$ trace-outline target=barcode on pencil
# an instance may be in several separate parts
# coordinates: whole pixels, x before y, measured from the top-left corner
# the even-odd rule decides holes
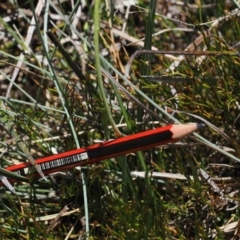
[[[40,164],[40,166],[42,170],[46,170],[62,166],[67,165],[78,162],[83,160],[87,160],[88,158],[88,156],[86,152],[85,153],[79,154],[78,154],[71,156],[66,157],[44,163]]]
[[[88,158],[88,154],[85,152],[83,153],[74,155],[61,158],[57,159],[56,160],[43,163],[38,164],[42,171],[47,170],[71,164],[85,160],[89,159]],[[35,168],[31,166],[32,167],[27,167],[21,170],[15,171],[14,172],[20,175],[27,175],[31,168],[31,171],[36,172]]]

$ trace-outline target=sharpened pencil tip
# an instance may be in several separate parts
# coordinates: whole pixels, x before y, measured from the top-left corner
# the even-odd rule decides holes
[[[205,124],[203,123],[197,123],[197,129],[201,129],[205,127]]]

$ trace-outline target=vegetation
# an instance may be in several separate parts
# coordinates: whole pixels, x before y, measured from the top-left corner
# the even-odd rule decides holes
[[[239,191],[240,133],[239,102],[240,91],[239,18],[239,3],[235,1],[144,1],[70,1],[14,1],[0,2],[0,29],[1,133],[1,165],[0,174],[10,180],[18,180],[13,185],[15,192],[10,190],[11,184],[0,188],[0,225],[1,239],[183,239],[239,239]],[[21,178],[3,169],[11,165],[90,145],[97,141],[103,141],[173,123],[206,122],[206,128],[177,143],[131,154],[47,176],[47,180],[29,177],[27,183]],[[144,49],[153,52],[140,52]]]

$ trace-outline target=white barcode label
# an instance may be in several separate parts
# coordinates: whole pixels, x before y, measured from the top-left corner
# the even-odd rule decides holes
[[[55,168],[61,167],[66,165],[66,166],[71,164],[83,161],[88,159],[88,155],[87,152],[85,152],[83,153],[74,155],[61,158],[57,159],[56,160],[43,163],[39,164],[39,166],[43,171],[45,170],[49,170]],[[36,172],[34,167],[31,166],[31,167],[27,167],[19,171],[15,171],[17,174],[22,175],[27,175],[29,172],[30,168],[31,168],[32,171]]]

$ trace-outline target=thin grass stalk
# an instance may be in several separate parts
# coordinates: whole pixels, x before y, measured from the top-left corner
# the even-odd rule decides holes
[[[86,187],[85,176],[83,172],[82,173],[82,178],[83,188],[84,204],[84,208],[86,223],[85,227],[86,233],[87,240],[89,237],[89,221],[88,206],[87,191]],[[74,67],[75,71],[75,72],[79,77],[80,78],[79,80],[82,78],[84,78],[84,76],[78,67],[74,66],[76,65],[71,61],[71,59],[69,55],[69,59],[67,54],[65,54],[65,58],[66,56],[70,61],[67,62],[71,65],[70,66]],[[78,0],[74,8],[69,17],[69,19],[73,19],[72,18],[75,12],[80,4],[80,1]],[[64,27],[63,32],[65,29],[68,25],[66,24]],[[60,36],[60,40],[61,38],[63,36]],[[57,49],[56,47],[54,51]],[[53,53],[52,57],[54,55]],[[81,169],[80,166],[79,169]],[[65,52],[64,50],[63,52]]]
[[[35,103],[31,103],[29,102],[23,101],[16,99],[10,99],[3,96],[0,96],[0,100],[2,100],[9,105],[11,105],[13,103],[17,103],[19,104],[33,106],[33,107],[36,106],[36,104]],[[61,110],[54,108],[49,107],[41,105],[42,104],[37,104],[38,109],[39,108],[43,111],[50,111],[52,112],[64,114],[65,112]],[[34,124],[43,128],[46,128],[49,132],[51,129],[49,128],[45,125],[41,124],[38,122],[32,121]],[[84,117],[74,114],[74,117],[80,118],[80,119],[88,121],[89,120],[85,117]]]
[[[49,1],[46,1],[45,4],[44,14],[43,27],[43,40],[46,44],[48,41],[47,34],[49,18]],[[38,102],[39,96],[41,99],[41,88],[39,88],[36,95],[36,102]],[[49,52],[48,44],[44,45],[46,46],[46,51]],[[43,77],[41,80],[41,84],[42,86],[44,81],[45,81]],[[35,108],[36,110],[36,105]]]
[[[151,50],[152,44],[152,38],[154,29],[154,25],[155,13],[157,1],[155,0],[151,0],[150,3],[149,13],[148,14],[146,26],[146,36],[144,40],[144,50]],[[150,64],[151,56],[146,54],[142,57],[141,70],[141,75],[150,75]],[[148,62],[149,64],[146,63]]]
[[[35,163],[35,160],[30,153],[27,148],[25,144],[21,139],[15,130],[13,126],[14,126],[14,124],[11,120],[8,114],[3,110],[0,111],[1,114],[0,119],[1,123],[6,129],[14,138],[17,143],[19,147],[24,153],[25,156],[29,161],[35,168],[38,173],[39,173],[42,178],[46,180],[45,176],[42,171],[39,165]],[[3,104],[2,105],[3,107]]]
[[[19,90],[30,100],[34,103],[36,103],[35,99],[33,98],[24,90],[17,84],[8,77],[4,72],[0,71],[0,72],[9,82],[13,84],[13,86],[14,86]],[[8,99],[10,98],[5,98]]]
[[[131,130],[132,126],[133,125],[129,119],[129,117],[125,107],[123,103],[122,98],[118,91],[118,89],[115,84],[114,85],[111,81],[111,84],[113,88],[114,92],[118,102],[121,112],[122,113],[127,125],[128,130]],[[103,73],[107,71],[106,70],[102,68],[101,70]]]
[[[128,200],[128,193],[127,189],[128,183],[128,173],[129,171],[127,165],[127,160],[126,156],[122,156],[117,158],[117,161],[120,166],[122,170],[122,198],[124,203],[125,201],[125,204]]]
[[[62,34],[66,29],[67,28],[71,25],[72,16],[73,17],[75,12],[76,12],[78,8],[81,3],[81,0],[78,0],[75,5],[73,9],[69,15],[68,21],[65,21],[66,23],[62,30]],[[48,1],[48,3],[49,3],[51,7],[53,7],[56,12],[61,16],[62,16],[63,20],[64,18],[68,19],[62,14],[64,12],[60,3],[59,4],[59,5],[61,9],[61,10],[60,12],[58,8],[56,8],[56,6],[51,2],[53,1]],[[56,50],[57,50],[57,47],[55,47],[52,52],[51,59],[52,59],[54,55]],[[60,41],[62,39],[63,35],[63,34],[59,36],[58,40]],[[54,25],[53,22],[52,24]]]
[[[236,4],[239,9],[240,9],[240,5],[238,1],[237,0],[233,0],[235,4]]]
[[[10,177],[8,178],[13,179],[25,182],[29,182],[29,178],[28,180],[27,178],[17,174],[9,171],[5,169],[0,167],[0,175],[7,177]]]
[[[46,71],[48,70],[42,69],[42,68],[28,62],[24,60],[22,62],[27,66],[31,67],[39,71],[40,71],[50,77],[51,76],[50,72]],[[0,54],[4,55],[8,57],[18,61],[19,59],[19,57],[16,57],[5,52],[1,51],[0,50]],[[1,59],[0,62],[6,63],[10,65],[15,67],[16,65],[13,64],[5,61]],[[29,73],[34,74],[36,74],[30,71],[28,71]],[[25,69],[21,68],[21,70],[26,71]],[[51,80],[53,79],[49,79],[47,80]],[[42,75],[41,77],[43,77]]]
[[[21,47],[23,50],[27,50],[27,49],[23,41],[22,40],[11,27],[9,27],[8,23],[6,23],[0,16],[0,24],[2,24],[7,31],[7,32],[11,34],[12,36]]]
[[[147,19],[146,26],[146,35],[144,41],[144,50],[150,50],[152,46],[152,39],[154,24],[155,13],[156,5],[156,0],[151,0],[150,2],[150,6]],[[141,76],[145,76],[150,75],[151,56],[147,54],[143,56],[142,55],[140,67],[141,71]],[[140,122],[143,115],[143,110],[142,108],[138,108],[138,117],[137,115],[138,122]],[[140,81],[140,91],[142,88],[142,84]],[[141,100],[141,96],[139,96],[140,98],[140,102]],[[143,129],[139,129],[140,132]]]
[[[33,33],[35,29],[35,25],[34,21],[37,19],[33,17],[31,20],[30,25],[28,29],[26,39],[22,41],[24,44],[26,49],[31,52],[31,50],[29,47],[29,45],[32,39]],[[14,70],[11,79],[14,83],[18,75],[19,71],[19,67],[23,66],[22,65],[22,61],[24,58],[24,53],[21,53],[19,56],[19,61],[17,62],[17,66]],[[39,16],[41,14],[43,7],[45,4],[45,0],[41,1],[39,0],[37,4],[36,9],[34,9],[34,14]],[[11,90],[13,85],[11,82],[7,90],[6,97],[9,97],[10,95]],[[15,29],[16,32],[19,32],[17,31],[19,30]],[[20,36],[20,33],[19,34]]]
[[[85,228],[87,240],[89,237],[89,230],[90,232],[89,225],[89,216],[88,205],[87,188],[85,178],[85,174],[82,172],[81,176],[83,185],[83,191],[84,203],[85,221]],[[74,7],[72,12],[70,14],[69,19],[71,20],[78,8],[82,1],[78,0]],[[73,66],[76,71],[76,73],[79,77],[80,78],[79,81],[82,78],[84,78],[84,76],[78,67],[75,67],[75,66],[74,62],[72,65],[70,64],[70,66]],[[69,24],[66,24],[63,29],[63,33],[64,31],[68,25]],[[53,52],[52,57],[54,56],[54,52],[55,52],[57,48],[56,46]],[[70,57],[66,59],[70,59],[70,63],[71,63],[71,58]],[[62,36],[60,34],[59,40],[60,40]],[[67,57],[68,57],[67,53],[65,56],[67,55]],[[81,169],[81,167],[78,168]],[[61,4],[60,5],[61,7]]]
[[[41,41],[43,45],[43,49],[44,51],[49,64],[49,68],[51,73],[57,90],[59,95],[59,97],[62,103],[63,108],[67,117],[67,120],[70,126],[75,143],[77,148],[80,148],[80,145],[78,140],[76,131],[75,130],[72,122],[71,117],[65,104],[66,104],[66,101],[63,96],[63,92],[57,78],[53,67],[51,63],[51,60],[48,54],[48,52],[46,48],[47,42],[44,42],[44,40],[42,37],[39,26],[37,21],[36,16],[34,12],[34,7],[32,1],[30,1],[31,6],[33,13],[33,15],[35,19],[37,32]],[[86,222],[85,226],[86,234],[87,240],[89,236],[89,221],[88,208],[87,193],[85,179],[83,174],[82,173],[83,188],[84,202],[85,216]]]
[[[48,31],[47,33],[49,37],[54,44],[59,50],[64,57],[67,62],[69,65],[79,78],[79,80],[84,79],[85,79],[85,77],[79,68],[73,61],[70,56],[67,52],[63,47],[59,41],[51,31]]]
[[[75,130],[72,122],[71,117],[66,106],[66,101],[64,97],[64,92],[59,82],[58,83],[58,78],[57,78],[53,67],[51,61],[49,57],[49,53],[48,52],[46,46],[48,43],[47,41],[46,43],[42,37],[40,29],[38,24],[37,21],[36,22],[36,27],[38,35],[43,45],[43,49],[46,55],[47,60],[49,65],[50,73],[52,74],[52,78],[54,82],[62,104],[62,106],[67,117],[67,120],[70,126],[71,132],[72,130],[73,137],[75,141],[77,148],[80,148],[80,146]],[[36,16],[34,13],[34,7],[32,1],[30,1],[32,10],[33,12],[33,16],[35,17],[35,21],[36,20]]]
[[[114,121],[110,110],[108,104],[105,94],[102,77],[101,70],[100,53],[99,42],[99,38],[100,24],[99,26],[100,21],[99,14],[100,0],[96,0],[95,2],[94,9],[94,45],[95,59],[95,63],[97,75],[97,79],[100,95],[102,99],[104,108],[103,113],[106,113],[107,117],[107,118],[112,126],[116,137],[120,137],[123,135],[122,134],[116,126],[115,122]],[[108,130],[105,130],[106,137],[109,138],[109,135]],[[107,125],[103,128],[107,129]],[[104,115],[103,120],[105,117]]]
[[[140,162],[144,171],[146,171],[145,179],[148,198],[147,197],[146,207],[148,208],[146,213],[143,214],[144,222],[145,226],[144,231],[144,239],[146,240],[149,238],[149,234],[154,224],[155,215],[156,211],[156,207],[154,203],[155,201],[154,191],[152,189],[151,182],[150,178],[148,174],[148,169],[144,160],[142,152],[138,152],[137,155]],[[147,18],[146,29],[146,36],[144,42],[144,49],[146,50],[150,50],[152,45],[152,38],[154,26],[155,13],[157,1],[155,0],[151,0],[150,3],[149,13]],[[142,57],[141,70],[141,75],[150,75],[150,71],[151,57],[150,55],[146,55]],[[138,122],[142,121],[143,112],[143,108],[138,108],[138,117],[137,115]],[[142,85],[140,82],[140,90],[142,89]],[[151,106],[150,105],[150,110],[153,110]],[[140,97],[141,101],[142,97]]]
[[[128,194],[127,189],[128,186],[132,186],[132,178],[129,178],[130,174],[129,168],[128,167],[127,160],[126,156],[120,156],[122,157],[118,157],[117,160],[122,170],[122,193],[123,201],[126,202],[128,201]],[[111,84],[115,93],[120,108],[126,122],[128,129],[130,130],[132,126],[132,124],[129,119],[126,109],[123,104],[122,99],[120,95],[116,86],[111,82]],[[102,68],[101,69],[102,72],[106,72],[107,71]]]
[[[130,86],[140,95],[151,104],[164,115],[175,122],[180,124],[181,122],[162,108],[155,102],[145,94],[130,81],[121,73],[110,64],[104,59],[102,57],[102,61],[104,61],[108,66],[111,69],[117,74]],[[200,140],[203,144],[217,151],[234,160],[240,162],[240,159],[231,154],[212,143],[203,137],[196,133],[193,133],[194,136],[198,138],[195,140]]]

